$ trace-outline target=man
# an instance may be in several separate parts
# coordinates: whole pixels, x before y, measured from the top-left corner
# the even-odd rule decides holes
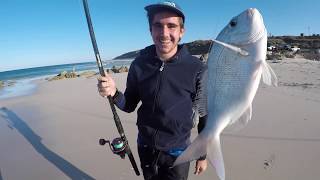
[[[172,2],[161,2],[163,3],[153,4],[145,7],[148,17],[150,30],[154,45],[145,48],[135,60],[131,64],[127,79],[126,89],[124,94],[117,90],[114,80],[108,75],[105,77],[100,77],[98,85],[100,95],[104,97],[110,95],[113,99],[117,107],[124,111],[129,112],[134,111],[140,101],[142,102],[138,110],[137,126],[139,131],[138,136],[138,151],[145,180],[183,180],[187,179],[189,170],[190,162],[172,167],[174,161],[190,143],[190,138],[191,130],[194,126],[193,115],[193,107],[197,94],[203,86],[201,79],[206,70],[206,66],[198,59],[190,55],[186,47],[178,44],[185,32],[184,25],[185,18],[184,14],[178,5]],[[204,156],[196,161],[195,174],[199,174],[206,170],[207,166],[207,161]],[[201,131],[205,124],[206,116],[199,119],[198,131]]]

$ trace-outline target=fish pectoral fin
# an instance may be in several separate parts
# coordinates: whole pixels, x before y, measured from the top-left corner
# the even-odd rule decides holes
[[[276,86],[278,85],[278,81],[277,77],[275,73],[270,66],[266,61],[262,61],[262,79],[264,83],[270,86],[272,86],[270,85]]]
[[[238,53],[243,56],[248,56],[249,54],[246,50],[242,49],[241,48],[234,45],[228,44],[224,42],[223,42],[213,39],[214,42],[223,46],[237,53]]]
[[[182,154],[178,156],[173,165],[174,166],[187,162],[198,159],[202,156],[206,155],[207,154],[207,150],[208,140],[201,134],[199,134],[193,142],[188,146],[186,150],[184,150]]]
[[[239,118],[235,118],[231,119],[231,120],[228,127],[227,126],[226,131],[232,132],[237,131],[238,131],[246,126],[249,121],[251,120],[252,116],[252,104],[249,105],[249,106]]]

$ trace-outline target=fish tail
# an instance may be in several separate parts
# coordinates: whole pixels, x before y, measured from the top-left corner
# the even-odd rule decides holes
[[[225,180],[225,175],[224,162],[221,149],[220,141],[220,137],[218,136],[214,138],[206,138],[200,134],[197,137],[180,156],[179,155],[175,162],[173,166],[174,166],[187,162],[198,159],[202,156],[207,155],[207,158],[212,166],[215,167],[216,171],[217,174],[220,179],[221,180]]]
[[[198,159],[202,156],[203,156],[208,152],[206,152],[208,144],[208,142],[207,138],[206,138],[200,134],[199,134],[194,141],[190,144],[186,150],[184,150],[182,154],[178,156],[173,165],[174,166],[187,162]]]
[[[215,167],[216,171],[217,174],[220,180],[225,180],[225,170],[223,157],[221,149],[220,140],[220,136],[216,136],[215,138],[212,138],[208,145],[208,149],[207,158],[212,166]]]

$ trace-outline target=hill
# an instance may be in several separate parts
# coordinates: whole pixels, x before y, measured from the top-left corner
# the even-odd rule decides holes
[[[282,47],[286,45],[294,46],[298,46],[299,47],[305,51],[314,51],[318,49],[320,49],[320,37],[318,33],[317,35],[309,36],[274,36],[268,37],[268,44],[271,45],[278,47]],[[185,43],[189,50],[192,55],[202,55],[207,54],[211,46],[212,42],[212,40],[196,40],[196,41]],[[121,55],[113,59],[130,59],[134,58],[138,56],[140,52],[140,50],[135,50],[137,51],[132,51]]]
[[[198,40],[189,43],[185,43],[189,51],[192,55],[200,55],[208,53],[210,46],[212,42],[211,40]],[[140,50],[135,50],[137,51],[132,51],[121,55],[114,58],[115,60],[124,59],[130,59],[134,58],[138,56],[140,52]]]
[[[270,45],[279,46],[288,45],[293,46],[297,46],[301,48],[302,49],[319,49],[320,47],[320,35],[315,35],[311,36],[272,36],[268,38],[268,42]]]

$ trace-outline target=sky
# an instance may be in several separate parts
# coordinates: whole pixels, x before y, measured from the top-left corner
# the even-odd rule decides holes
[[[81,0],[0,0],[0,72],[10,70],[51,65],[95,61],[94,55]],[[274,35],[299,35],[303,33],[307,35],[320,33],[320,1],[313,0],[191,0],[176,0],[175,2],[180,5],[186,15],[186,32],[181,43],[202,39],[203,40],[215,38],[232,17],[251,7],[257,8],[262,15],[268,32]],[[127,52],[141,49],[152,43],[144,6],[161,1],[159,0],[88,0],[90,11],[100,55],[103,60],[108,60]]]

